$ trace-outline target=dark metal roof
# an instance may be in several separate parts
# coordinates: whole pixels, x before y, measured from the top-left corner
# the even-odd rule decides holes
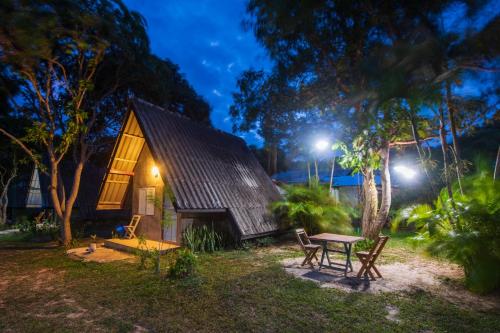
[[[271,202],[281,199],[277,189],[241,138],[232,135],[195,122],[183,116],[166,110],[141,100],[133,100],[132,106],[147,143],[159,168],[163,180],[169,184],[174,194],[178,209],[227,209],[234,220],[241,234],[242,239],[277,231],[278,225],[269,215],[268,207]]]

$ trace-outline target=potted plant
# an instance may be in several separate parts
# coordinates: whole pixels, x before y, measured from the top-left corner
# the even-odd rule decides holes
[[[91,238],[91,242],[89,246],[89,252],[95,252],[97,248],[96,236],[95,234],[90,236]]]

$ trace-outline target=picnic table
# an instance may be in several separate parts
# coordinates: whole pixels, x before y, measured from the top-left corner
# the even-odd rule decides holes
[[[343,270],[346,275],[348,270],[353,271],[351,259],[351,255],[352,245],[359,241],[364,240],[363,237],[344,235],[328,233],[323,233],[311,236],[308,238],[312,241],[321,243],[323,250],[319,267],[320,270],[323,267],[338,270]],[[329,256],[330,252],[345,254],[346,255],[346,259],[345,263],[332,262]],[[333,249],[328,248],[328,243],[338,243],[343,244],[345,250]],[[325,266],[324,262],[325,256],[329,264]]]

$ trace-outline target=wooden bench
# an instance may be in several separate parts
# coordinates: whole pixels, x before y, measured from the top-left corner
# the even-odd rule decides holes
[[[381,278],[383,277],[375,265],[376,260],[380,254],[389,238],[388,236],[378,236],[373,246],[369,252],[363,251],[356,252],[356,255],[362,264],[362,265],[357,275],[359,279],[362,275],[366,276],[369,275],[372,280],[377,280],[372,272],[372,269],[378,277]]]

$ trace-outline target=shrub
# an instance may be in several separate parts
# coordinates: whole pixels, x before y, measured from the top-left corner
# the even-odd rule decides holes
[[[189,276],[195,273],[198,264],[197,259],[193,252],[188,249],[182,249],[178,251],[177,256],[174,263],[170,266],[169,271],[169,276],[176,278],[181,278]]]
[[[266,247],[271,245],[275,243],[277,241],[272,237],[263,237],[261,238],[257,238],[256,241],[255,240],[257,246],[262,247]]]
[[[136,254],[139,259],[139,269],[152,269],[155,273],[160,274],[161,272],[161,253],[160,249],[156,248],[149,248],[147,245],[146,239],[142,234],[138,238],[138,249],[136,250]]]
[[[248,251],[252,249],[253,245],[251,241],[245,240],[243,241],[238,245],[240,245],[239,248],[244,251]]]
[[[29,239],[37,241],[55,240],[58,238],[60,229],[58,224],[54,223],[49,220],[43,220],[42,223],[37,224],[34,219],[29,219],[25,216],[22,216],[19,220],[16,226],[21,232],[26,234]]]
[[[273,204],[272,208],[275,216],[281,223],[282,227],[304,227],[308,233],[330,232],[346,234],[352,232],[351,220],[347,208],[330,195],[328,189],[323,187],[318,184],[312,184],[309,186],[288,186],[286,189],[285,200]]]
[[[186,228],[183,234],[183,241],[185,246],[189,248],[193,252],[214,252],[223,249],[223,239],[222,235],[214,230],[213,223],[210,228],[205,225],[200,227],[196,227],[190,226]]]
[[[442,255],[464,267],[466,287],[475,292],[484,293],[500,288],[500,182],[495,182],[489,174],[483,172],[476,175],[462,180],[463,194],[461,194],[457,185],[454,186],[454,200],[450,199],[446,190],[442,190],[434,205],[417,205],[402,210],[395,221],[395,227],[401,221],[415,225],[418,232],[417,240],[429,240],[428,250],[431,254]]]
[[[18,220],[17,225],[16,223],[17,230],[18,228],[20,232],[25,233],[34,234],[36,229],[36,224],[34,220],[33,219],[29,219],[25,216],[21,216]]]

